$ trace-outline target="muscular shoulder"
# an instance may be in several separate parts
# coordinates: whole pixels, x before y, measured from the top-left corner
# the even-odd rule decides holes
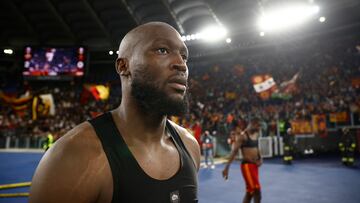
[[[176,130],[180,136],[185,145],[187,149],[191,155],[198,169],[199,169],[200,165],[200,149],[199,145],[197,141],[194,137],[189,131],[173,122],[169,120],[169,121],[171,124]]]
[[[76,145],[92,144],[92,145],[87,147],[100,147],[100,143],[95,132],[93,128],[89,122],[83,122],[71,130],[62,137],[59,141],[62,139],[66,144],[73,145],[78,146]]]
[[[30,202],[89,202],[92,200],[96,199],[100,191],[99,185],[100,187],[102,181],[101,174],[104,170],[107,163],[101,144],[89,122],[84,122],[68,132],[68,133],[58,140],[45,154],[40,162],[33,178],[31,189]]]
[[[49,152],[44,155],[46,156],[56,157],[58,156],[64,158],[70,158],[71,160],[76,159],[82,159],[78,161],[85,161],[92,157],[102,154],[102,149],[100,141],[97,137],[95,132],[91,126],[89,122],[84,122],[74,128],[67,133],[57,141],[55,142],[54,147],[50,148]]]

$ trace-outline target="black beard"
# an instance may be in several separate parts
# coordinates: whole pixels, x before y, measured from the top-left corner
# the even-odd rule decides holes
[[[182,116],[188,113],[189,100],[189,96],[187,92],[186,93],[183,100],[176,100],[172,99],[152,83],[146,81],[153,81],[149,75],[148,74],[141,73],[136,74],[131,85],[131,96],[136,100],[138,105],[143,113],[152,115],[157,116]],[[139,74],[144,75],[142,74],[146,75],[140,79]]]

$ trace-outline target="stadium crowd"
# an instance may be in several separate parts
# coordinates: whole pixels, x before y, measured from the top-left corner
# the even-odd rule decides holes
[[[338,44],[329,46],[318,44],[290,51],[275,50],[261,54],[246,56],[239,56],[234,60],[208,64],[198,68],[195,63],[189,65],[190,77],[189,81],[190,93],[190,111],[187,117],[174,119],[200,136],[202,130],[216,131],[221,135],[229,135],[229,131],[235,126],[246,126],[246,121],[255,116],[261,118],[264,135],[275,135],[277,128],[276,120],[280,118],[291,118],[298,117],[309,118],[312,113],[329,113],[343,111],[357,113],[360,107],[359,93],[360,77],[360,55],[354,44]],[[31,120],[31,111],[21,115],[17,114],[9,105],[2,101],[0,109],[0,128],[1,136],[29,136],[33,137],[42,136],[51,131],[57,137],[62,135],[77,124],[105,111],[113,109],[120,103],[120,83],[116,82],[111,85],[110,96],[108,100],[101,100],[89,99],[83,101],[83,91],[82,84],[65,86],[49,86],[41,91],[50,93],[54,96],[56,115]],[[271,74],[279,88],[283,82],[289,81],[294,75],[298,74],[295,88],[287,98],[273,98],[262,100],[254,90],[251,77],[260,74]]]
[[[208,129],[216,130],[223,124],[228,127],[232,120],[248,120],[250,116],[256,116],[262,118],[265,128],[268,133],[274,133],[276,122],[274,121],[280,117],[287,118],[301,117],[310,119],[310,115],[314,113],[328,113],[344,111],[351,112],[358,112],[360,103],[359,98],[357,81],[360,73],[360,55],[355,47],[344,47],[333,46],[331,51],[319,46],[319,52],[304,49],[290,53],[280,52],[275,52],[268,54],[246,57],[238,61],[239,66],[228,64],[200,69],[193,69],[198,72],[192,75],[192,81],[194,96],[191,110],[195,118],[200,119],[203,126]],[[269,99],[264,101],[256,94],[250,79],[253,75],[260,74],[271,74],[279,85],[279,83],[290,80],[295,73],[299,73],[299,78],[296,82],[296,89],[292,94],[291,98],[284,99],[278,98]],[[231,93],[236,93],[234,98]]]

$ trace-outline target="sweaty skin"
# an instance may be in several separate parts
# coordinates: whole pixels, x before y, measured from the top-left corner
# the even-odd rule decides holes
[[[139,107],[138,103],[131,95],[131,85],[134,79],[134,75],[143,71],[150,75],[154,81],[150,81],[171,100],[180,101],[184,99],[187,87],[188,69],[186,63],[188,55],[188,50],[177,31],[166,23],[153,22],[139,26],[128,33],[123,39],[120,45],[118,58],[116,62],[116,70],[121,78],[122,92],[122,100],[120,106],[111,112],[116,125],[128,147],[145,173],[155,179],[162,180],[171,178],[180,169],[180,156],[169,135],[165,128],[167,116],[156,112],[145,112]],[[33,177],[29,200],[30,203],[91,203],[96,202],[107,203],[111,202],[113,194],[113,178],[108,161],[100,141],[92,127],[87,121],[75,127],[55,143],[53,147],[48,150],[40,162]],[[184,128],[172,123],[182,139],[194,162],[195,166],[199,169],[200,161],[200,149],[194,137]]]

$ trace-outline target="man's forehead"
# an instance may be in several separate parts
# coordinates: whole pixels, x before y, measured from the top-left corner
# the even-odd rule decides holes
[[[146,38],[146,37],[150,37],[150,38],[154,37],[158,37],[162,36],[164,37],[168,36],[175,37],[180,37],[179,33],[172,27],[168,25],[164,24],[145,24],[147,25],[140,26],[132,32],[132,34],[139,35],[139,34]]]
[[[143,49],[146,47],[155,46],[159,44],[164,43],[161,45],[168,45],[172,49],[176,49],[183,53],[189,54],[188,48],[182,40],[180,35],[176,29],[169,25],[165,23],[157,22],[153,22],[151,23],[143,24],[132,30],[124,37],[119,47],[119,57],[123,57],[126,56],[126,53],[131,53],[138,49],[138,48]]]
[[[159,44],[163,43],[168,44],[170,45],[179,47],[179,49],[186,51],[188,51],[188,49],[184,42],[180,39],[176,39],[167,37],[156,37],[151,40],[152,44]]]

